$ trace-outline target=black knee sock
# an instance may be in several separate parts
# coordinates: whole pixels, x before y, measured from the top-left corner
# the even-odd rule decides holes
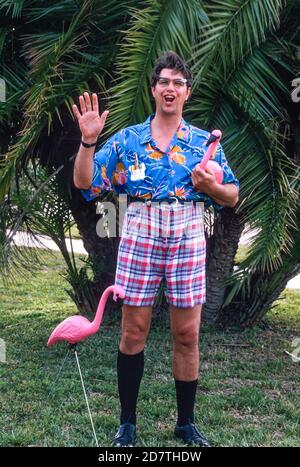
[[[197,386],[198,380],[187,382],[183,381],[179,381],[175,379],[176,394],[177,400],[177,407],[178,413],[177,424],[180,426],[190,423],[194,423],[194,409],[196,393]]]
[[[120,424],[129,423],[136,424],[136,407],[140,383],[143,375],[144,365],[144,350],[137,354],[133,355],[129,355],[122,353],[119,349],[117,362],[118,384],[119,394],[121,406]]]

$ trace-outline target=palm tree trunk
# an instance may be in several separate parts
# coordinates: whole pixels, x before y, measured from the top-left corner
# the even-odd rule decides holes
[[[272,306],[286,287],[288,281],[300,273],[300,232],[295,230],[294,233],[294,244],[292,250],[288,255],[284,255],[281,267],[270,273],[264,273],[260,272],[253,274],[250,281],[249,292],[248,296],[241,292],[236,295],[231,303],[227,306],[222,308],[218,317],[217,323],[224,327],[235,326],[243,328],[250,327],[258,323]],[[300,218],[300,209],[298,209],[297,215],[297,225],[299,224]]]
[[[284,266],[272,274],[262,276],[259,274],[252,277],[251,284],[251,291],[250,296],[246,299],[240,296],[235,297],[235,301],[222,309],[219,315],[217,323],[223,327],[227,328],[233,326],[241,328],[246,328],[251,327],[261,321],[266,314],[271,308],[274,302],[278,299],[285,288],[288,281],[300,273],[300,263],[292,265],[286,271]]]
[[[89,259],[93,272],[93,279],[88,278],[87,271],[83,268],[73,277],[69,276],[69,280],[74,290],[70,294],[72,298],[75,302],[79,310],[85,314],[94,314],[103,291],[109,286],[114,284],[115,272],[115,268],[117,257],[119,238],[103,238],[98,236],[96,229],[96,225],[100,218],[100,215],[96,213],[96,205],[92,202],[86,203],[80,193],[74,190],[72,195],[70,208],[78,229],[83,241],[84,246],[89,255]],[[108,309],[117,309],[116,305],[110,298],[108,305]]]
[[[240,216],[233,209],[225,208],[216,215],[216,219],[214,225],[213,235],[208,238],[207,243],[207,301],[203,310],[203,320],[208,323],[212,323],[216,322],[223,303],[225,290],[224,279],[233,271],[234,260],[237,250],[241,234],[243,230],[244,226]]]

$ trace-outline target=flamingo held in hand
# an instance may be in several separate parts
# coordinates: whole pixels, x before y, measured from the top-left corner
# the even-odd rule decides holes
[[[124,298],[125,294],[123,288],[115,285],[107,288],[104,292],[99,303],[95,318],[92,323],[85,317],[78,315],[71,316],[60,323],[53,331],[47,343],[48,347],[54,345],[57,341],[64,340],[68,341],[71,344],[75,344],[86,339],[88,337],[94,334],[99,330],[102,320],[105,305],[109,295],[112,291],[114,293],[113,298],[115,301],[119,298]]]
[[[207,142],[206,141],[206,146],[209,146],[202,160],[198,165],[203,171],[207,167],[214,173],[216,180],[219,184],[222,184],[223,178],[223,171],[221,166],[216,162],[210,159],[212,155],[214,155],[217,149],[217,146],[221,138],[222,134],[221,130],[213,130]]]

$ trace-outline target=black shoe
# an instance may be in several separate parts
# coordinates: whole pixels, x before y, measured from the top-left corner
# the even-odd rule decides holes
[[[197,445],[203,447],[211,447],[211,446],[206,438],[198,431],[193,423],[191,423],[181,426],[176,425],[174,433],[176,437],[181,439],[188,445]]]
[[[136,426],[130,423],[121,424],[115,436],[114,445],[116,447],[131,447],[135,446],[136,438]]]

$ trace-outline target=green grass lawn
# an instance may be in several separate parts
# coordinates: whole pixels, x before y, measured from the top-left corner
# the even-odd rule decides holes
[[[75,306],[64,290],[66,284],[59,274],[65,268],[59,254],[45,253],[45,264],[34,277],[28,275],[27,280],[19,278],[9,287],[0,286],[0,338],[5,340],[7,363],[0,363],[0,446],[94,446],[92,432],[73,355],[68,361],[60,379],[50,394],[60,363],[66,352],[66,346],[63,342],[48,350],[46,343],[51,331],[60,321],[76,312]],[[267,326],[247,330],[242,333],[217,331],[208,326],[202,326],[201,341],[202,367],[197,396],[196,423],[215,446],[300,446],[300,363],[295,363],[283,350],[293,351],[292,340],[300,337],[300,291],[286,291],[268,316]],[[176,419],[175,394],[171,369],[171,341],[168,325],[164,324],[161,329],[153,328],[145,351],[145,372],[140,393],[138,416],[138,446],[181,446],[172,435]],[[119,422],[119,406],[117,394],[116,359],[120,331],[117,317],[107,317],[98,334],[79,345],[80,358],[100,446],[110,446]]]

